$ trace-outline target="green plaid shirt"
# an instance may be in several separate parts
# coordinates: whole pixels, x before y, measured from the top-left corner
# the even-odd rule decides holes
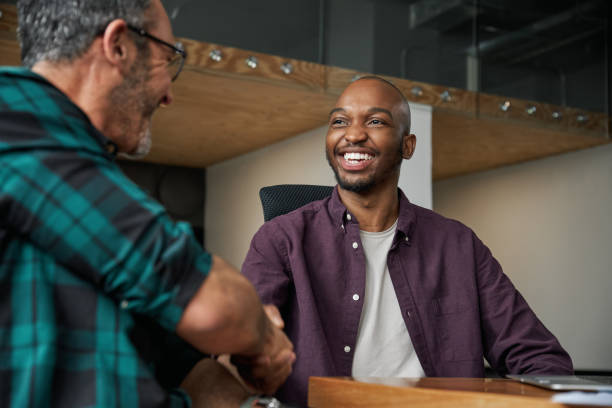
[[[164,356],[178,364],[178,354],[187,347],[165,337],[167,333],[173,333],[186,305],[207,276],[211,263],[211,256],[200,248],[187,224],[173,222],[163,208],[127,178],[114,161],[115,145],[95,129],[85,114],[62,93],[43,78],[25,69],[0,67],[0,407],[50,407],[54,406],[127,407],[190,406],[189,399],[183,391],[162,386],[159,359]]]

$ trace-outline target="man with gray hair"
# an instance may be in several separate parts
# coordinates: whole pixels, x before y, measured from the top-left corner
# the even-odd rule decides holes
[[[179,74],[187,54],[175,44],[169,20],[160,0],[19,0],[19,35],[25,68],[0,67],[0,406],[37,406],[158,407],[206,404],[213,406],[238,406],[248,393],[224,368],[209,359],[197,364],[179,389],[179,382],[203,353],[236,355],[247,381],[261,393],[272,394],[290,373],[295,356],[292,345],[275,321],[277,311],[272,307],[263,307],[252,285],[230,265],[201,249],[187,224],[173,222],[163,208],[127,179],[114,161],[116,154],[140,157],[149,151],[151,118],[156,108],[172,103],[171,83]],[[191,352],[185,364],[178,363]]]

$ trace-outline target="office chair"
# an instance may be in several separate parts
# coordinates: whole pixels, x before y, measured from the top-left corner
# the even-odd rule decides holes
[[[259,194],[264,214],[264,221],[268,221],[279,215],[285,214],[290,212],[313,201],[324,199],[332,194],[334,187],[330,186],[312,185],[284,184],[286,185],[276,185],[264,187],[260,189]]]

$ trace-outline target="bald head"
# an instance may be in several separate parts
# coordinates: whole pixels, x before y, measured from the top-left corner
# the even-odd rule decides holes
[[[389,87],[395,91],[401,102],[400,107],[400,111],[402,115],[400,120],[406,132],[410,132],[411,122],[411,114],[409,105],[408,101],[405,97],[400,89],[390,81],[378,76],[372,75],[368,75],[359,77],[352,82],[346,89],[347,89],[353,84],[359,81],[377,81],[385,86]]]

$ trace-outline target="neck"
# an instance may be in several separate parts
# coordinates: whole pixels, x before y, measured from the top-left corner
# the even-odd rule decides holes
[[[391,227],[398,218],[399,210],[399,201],[397,189],[397,183],[387,186],[375,187],[364,193],[356,193],[339,188],[339,195],[341,200],[353,216],[355,216],[360,225],[360,229],[369,232],[379,232],[384,231]]]
[[[111,122],[107,116],[108,108],[109,81],[105,77],[104,72],[89,53],[71,62],[58,62],[41,61],[32,66],[32,71],[42,76],[62,92],[85,113],[96,128],[109,137],[108,127]]]

